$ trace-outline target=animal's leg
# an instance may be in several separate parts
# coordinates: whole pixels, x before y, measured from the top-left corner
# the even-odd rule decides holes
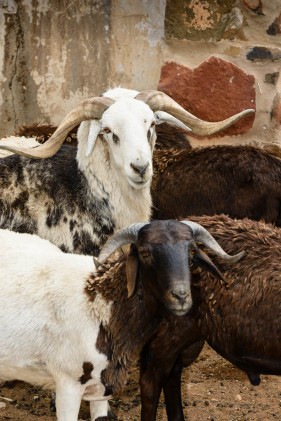
[[[155,421],[156,417],[158,404],[161,391],[170,376],[176,362],[180,357],[183,350],[188,349],[188,365],[199,355],[204,342],[201,338],[201,333],[191,317],[177,317],[179,318],[172,317],[163,321],[159,328],[156,336],[144,348],[142,352],[140,364],[140,378],[141,400],[142,405],[141,412],[141,421]],[[184,364],[186,359],[182,359]],[[181,413],[181,407],[178,413]],[[174,381],[177,382],[177,377]],[[178,419],[183,421],[183,418]],[[176,370],[173,374],[175,376]]]
[[[168,378],[167,378],[163,387],[164,394],[168,421],[184,421],[184,416],[182,407],[181,392],[181,384],[182,364],[181,357],[179,357],[173,367]]]
[[[168,421],[184,421],[184,416],[182,407],[181,392],[181,378],[182,370],[183,366],[187,367],[193,363],[199,355],[202,349],[204,344],[204,340],[200,340],[195,342],[187,347],[183,350],[172,368],[169,376],[165,382],[163,389],[165,398],[166,410]]]
[[[82,397],[84,390],[78,382],[74,382],[73,380],[65,378],[56,382],[56,407],[57,421],[77,421]]]
[[[90,407],[91,421],[106,421],[110,419],[109,414],[110,408],[107,400],[102,400],[104,401],[90,401]]]
[[[144,361],[141,361],[140,370],[140,380],[141,402],[141,421],[155,421],[157,412],[158,403],[162,388],[162,384],[161,380],[157,375],[158,373],[154,371],[153,364],[145,364]]]
[[[143,349],[140,364],[140,379],[141,401],[141,421],[155,421],[156,419],[158,405],[161,392],[166,380],[169,376],[171,370],[177,358],[178,354],[176,356],[171,353],[161,360],[161,357],[157,349],[153,345],[155,344],[149,344]]]

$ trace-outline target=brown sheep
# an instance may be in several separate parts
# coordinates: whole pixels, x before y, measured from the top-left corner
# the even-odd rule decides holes
[[[193,268],[192,296],[194,305],[192,313],[182,317],[169,317],[163,322],[156,335],[143,351],[141,363],[141,377],[142,421],[155,421],[159,396],[163,387],[165,398],[168,421],[184,421],[181,402],[180,389],[180,381],[182,366],[191,364],[200,353],[204,340],[222,356],[239,368],[246,372],[253,386],[260,383],[260,374],[281,374],[281,311],[281,230],[268,224],[249,220],[234,220],[224,215],[214,216],[191,217],[188,219],[203,225],[229,254],[245,248],[246,254],[237,264],[231,266],[212,257],[213,262],[219,267],[227,285],[198,269]]]
[[[153,159],[154,175],[152,186],[153,210],[153,217],[157,219],[178,218],[188,217],[190,215],[212,215],[224,213],[234,218],[247,218],[255,220],[263,220],[281,226],[281,160],[258,148],[249,146],[214,146],[206,148],[191,150],[167,150],[155,151]]]

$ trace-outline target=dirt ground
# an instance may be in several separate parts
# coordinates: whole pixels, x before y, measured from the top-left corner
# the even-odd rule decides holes
[[[262,376],[261,386],[255,387],[251,386],[245,374],[237,369],[220,357],[206,345],[197,361],[190,368],[185,370],[182,383],[184,410],[186,421],[262,421],[281,420],[281,378],[274,376]],[[50,400],[50,393],[41,389],[17,381],[15,385],[7,383],[0,388],[0,420],[25,421],[54,421],[57,417],[49,410]],[[136,367],[132,372],[124,394],[121,398],[111,402],[111,406],[117,417],[118,421],[138,421],[140,417],[140,399],[138,387],[138,371]],[[88,404],[83,401],[79,419],[89,421]],[[166,421],[165,410],[162,400],[158,412],[157,420]]]

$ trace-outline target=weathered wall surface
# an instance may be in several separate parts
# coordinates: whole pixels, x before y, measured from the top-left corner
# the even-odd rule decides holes
[[[159,88],[173,96],[198,116],[213,121],[222,119],[244,108],[256,108],[254,123],[249,117],[231,129],[224,132],[225,136],[204,140],[204,146],[208,143],[244,143],[244,142],[268,144],[281,142],[280,122],[280,103],[281,81],[280,75],[281,55],[281,4],[279,0],[266,1],[262,0],[221,1],[213,0],[206,1],[190,0],[167,0],[166,12],[165,41],[163,48],[163,60]],[[248,126],[253,123],[253,128]]]
[[[42,122],[58,124],[67,112],[71,110],[80,100],[93,95],[99,95],[109,87],[120,85],[140,89],[156,86],[160,73],[160,47],[164,32],[165,1],[133,0],[80,0],[8,0],[0,0],[0,137],[14,132],[18,126]]]
[[[0,14],[1,24],[1,94],[0,98],[1,114],[1,135],[11,131],[20,125],[42,121],[57,124],[65,113],[75,105],[82,98],[103,90],[109,73],[107,46],[110,27],[110,0],[97,1],[53,0],[21,0],[16,3],[13,10],[9,12],[8,7],[12,2],[7,0],[6,6],[2,6]],[[95,63],[102,63],[98,67]]]
[[[245,108],[256,108],[256,115],[245,119],[216,137],[200,140],[190,137],[193,144],[250,142],[267,145],[281,143],[280,129],[281,119],[281,5],[280,0],[226,0],[110,0],[0,0],[0,136],[11,134],[20,126],[41,122],[56,124],[81,100],[91,95],[98,95],[109,87],[120,85],[136,89],[161,89],[176,99],[191,112],[204,119],[213,121],[222,119]]]

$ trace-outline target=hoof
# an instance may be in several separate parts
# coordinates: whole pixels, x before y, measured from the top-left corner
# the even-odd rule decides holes
[[[251,373],[247,373],[251,384],[254,386],[258,386],[260,383],[261,382],[260,375],[258,374]]]

